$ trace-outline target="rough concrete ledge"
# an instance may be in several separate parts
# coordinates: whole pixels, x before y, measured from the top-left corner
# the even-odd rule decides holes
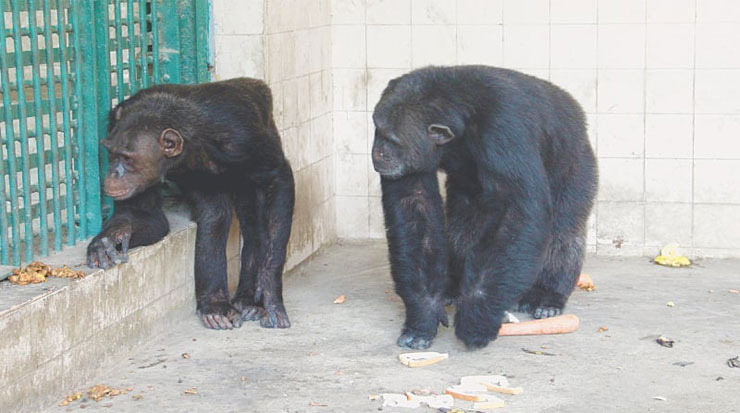
[[[107,270],[90,270],[85,267],[85,244],[70,248],[43,261],[55,266],[64,264],[88,271],[87,277],[80,280],[52,279],[45,283],[20,287],[0,282],[0,412],[38,411],[58,401],[58,395],[84,384],[137,346],[144,343],[193,312],[195,307],[193,269],[195,226],[184,213],[174,212],[168,214],[172,232],[156,245],[131,250],[129,262]]]

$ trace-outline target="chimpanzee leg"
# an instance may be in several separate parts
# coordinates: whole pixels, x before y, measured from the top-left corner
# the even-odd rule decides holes
[[[241,318],[239,314],[230,303],[227,282],[226,245],[232,217],[232,203],[229,193],[191,193],[189,195],[197,225],[195,256],[195,282],[197,306],[201,319],[206,327],[216,329],[229,329],[241,326]]]
[[[257,202],[257,191],[251,188],[246,191],[235,196],[235,209],[239,221],[243,243],[241,254],[241,263],[239,283],[236,293],[232,301],[235,308],[241,312],[242,320],[249,321],[261,319],[265,315],[263,305],[255,299],[257,275],[260,263],[264,260],[264,250],[265,246],[260,240],[267,238],[265,233],[263,202]]]
[[[282,294],[282,274],[286,258],[286,250],[291,228],[294,203],[294,182],[292,172],[287,161],[276,172],[266,185],[259,187],[256,192],[256,198],[257,210],[263,211],[263,219],[257,224],[263,227],[258,232],[262,259],[258,264],[259,268],[257,272],[256,287],[254,298],[256,303],[261,302],[264,309],[264,314],[260,320],[261,326],[267,328],[290,328],[290,322],[284,306]]]
[[[437,332],[438,324],[448,325],[447,315],[444,308],[447,267],[447,241],[445,237],[444,219],[436,172],[412,175],[393,180],[381,177],[382,197],[391,266],[391,273],[394,280],[396,292],[400,295],[405,305],[406,317],[402,333],[396,342],[399,346],[420,349],[428,348]]]

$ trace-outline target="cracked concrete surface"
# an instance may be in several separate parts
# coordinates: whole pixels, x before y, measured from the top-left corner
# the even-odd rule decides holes
[[[503,337],[481,350],[470,352],[455,338],[452,330],[442,327],[430,351],[449,352],[449,359],[433,366],[411,369],[399,363],[396,356],[405,351],[394,344],[403,321],[403,305],[392,290],[384,243],[334,245],[285,276],[285,299],[293,327],[286,330],[267,330],[252,322],[232,331],[205,330],[193,314],[131,354],[121,354],[122,361],[83,387],[69,389],[57,399],[99,383],[118,388],[134,388],[129,393],[99,401],[74,401],[66,407],[49,408],[50,412],[85,410],[90,411],[330,412],[411,411],[407,409],[381,407],[380,400],[369,400],[368,395],[424,389],[440,392],[466,375],[507,374],[512,385],[524,387],[524,393],[514,396],[501,395],[509,412],[671,411],[740,412],[740,368],[729,368],[726,360],[740,354],[740,295],[728,291],[740,289],[740,262],[736,260],[705,260],[687,269],[664,268],[651,263],[647,258],[588,258],[584,270],[593,276],[597,288],[594,292],[574,291],[565,312],[579,315],[582,327],[575,333],[557,336]],[[673,348],[662,347],[654,341],[660,334],[676,341]],[[521,349],[543,350],[555,356],[528,354]],[[345,304],[332,304],[338,295],[347,295]],[[456,406],[470,407],[470,403],[457,401]]]

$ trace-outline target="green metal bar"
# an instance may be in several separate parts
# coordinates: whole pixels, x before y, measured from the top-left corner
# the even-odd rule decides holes
[[[157,84],[161,82],[161,74],[159,70],[159,36],[158,21],[159,19],[157,9],[158,0],[151,0],[151,16],[152,46],[153,83]],[[177,21],[176,17],[174,20]]]
[[[65,31],[59,35],[60,67],[62,106],[62,117],[64,144],[65,181],[66,195],[66,223],[67,233],[66,235],[67,245],[74,245],[76,237],[75,231],[74,206],[72,168],[73,155],[72,146],[71,126],[69,116],[70,109],[69,93],[68,88],[69,76],[67,72],[67,67],[66,44],[68,40]],[[59,27],[64,27],[64,5],[62,0],[58,0],[57,19],[57,23]]]
[[[33,10],[28,13],[28,22],[31,28],[31,39],[30,43],[32,52],[32,56],[31,63],[33,79],[34,115],[34,121],[36,132],[35,138],[36,144],[36,154],[38,161],[37,172],[38,186],[43,189],[38,191],[40,210],[39,222],[40,224],[40,247],[42,255],[49,255],[48,240],[48,228],[46,204],[47,195],[45,190],[46,186],[46,162],[44,156],[44,144],[42,113],[41,101],[40,68],[40,52],[38,46],[38,35],[36,31],[36,12],[37,8],[34,0],[29,0],[29,8]]]
[[[114,10],[115,32],[116,40],[115,44],[116,48],[116,65],[121,65],[123,60],[123,53],[121,17],[121,0],[113,0]],[[118,102],[122,101],[124,97],[121,86],[124,84],[123,70],[117,70],[116,74],[117,84],[117,98]]]
[[[147,41],[148,37],[147,28],[146,0],[139,0],[139,12],[140,16],[139,20],[140,24],[140,38],[141,42],[140,47],[141,73],[142,87],[147,88],[149,85],[147,56],[148,52]]]
[[[3,168],[5,163],[0,155],[0,175],[4,176],[7,174],[9,180],[10,216],[10,240],[15,244],[19,244],[19,231],[18,200],[16,176],[15,153],[15,136],[13,128],[13,118],[10,112],[10,99],[9,80],[6,43],[3,39],[0,43],[0,82],[2,89],[2,96],[7,146],[7,157],[8,169]],[[6,201],[5,197],[6,193],[4,189],[0,193],[0,201],[2,205],[0,216],[0,224],[2,228],[2,236],[0,236],[0,259],[3,265],[7,265],[9,261],[8,248],[8,224],[5,209]],[[5,5],[3,1],[0,5],[0,25],[0,32],[5,33]],[[16,245],[13,249],[12,263],[17,266],[20,262],[20,250]]]
[[[100,213],[92,218],[97,220],[97,228],[95,232],[99,231],[102,226],[102,217],[103,213],[112,211],[112,200],[99,192],[104,177],[100,172],[107,170],[108,164],[107,152],[99,145],[99,138],[107,135],[108,114],[112,103],[111,91],[112,83],[109,68],[111,64],[109,42],[109,29],[110,21],[109,8],[110,0],[99,0],[94,2],[95,58],[95,86],[97,90],[97,99],[95,105],[97,117],[97,132],[86,136],[86,155],[89,161],[97,160],[98,168],[95,175],[91,175],[91,179],[97,178],[96,182],[99,201],[97,206]]]
[[[162,61],[162,73],[158,72],[160,80],[167,83],[182,83],[180,65],[182,49],[180,42],[180,22],[186,20],[179,13],[177,0],[163,1],[161,15],[168,17],[162,20],[162,43],[165,49],[160,53],[154,53],[155,62]],[[159,42],[157,44],[159,50]]]
[[[84,176],[84,185],[80,190],[80,197],[84,197],[84,214],[80,213],[80,221],[86,223],[85,237],[98,233],[103,225],[100,212],[101,204],[98,136],[100,132],[100,118],[96,109],[102,101],[104,107],[108,107],[110,100],[110,80],[108,76],[98,77],[98,61],[102,62],[102,67],[107,67],[107,32],[107,2],[88,0],[74,0],[75,8],[75,26],[78,30],[75,42],[80,45],[80,39],[86,39],[83,50],[76,57],[80,62],[81,70],[78,76],[78,84],[81,84],[80,106],[82,126],[78,137],[79,147],[78,157],[84,161],[79,175]]]
[[[195,53],[196,57],[196,82],[199,83],[211,81],[211,74],[209,70],[210,63],[209,60],[210,53],[209,48],[210,12],[210,1],[202,0],[195,0],[195,13],[196,49]]]
[[[54,250],[61,250],[62,242],[61,207],[59,197],[59,192],[60,180],[58,175],[59,163],[59,151],[57,139],[56,111],[56,92],[54,80],[54,61],[51,53],[47,52],[52,49],[52,35],[50,31],[51,21],[50,0],[44,0],[43,11],[45,44],[47,72],[47,90],[50,113],[49,118],[50,140],[52,164],[52,187],[54,238]]]
[[[88,88],[84,95],[82,89],[82,78],[86,75],[94,76],[94,59],[91,55],[85,56],[82,50],[81,41],[82,33],[92,36],[93,30],[87,24],[84,28],[80,26],[79,16],[81,7],[92,7],[88,0],[71,0],[73,27],[78,28],[73,33],[73,45],[75,69],[75,101],[72,107],[75,111],[76,121],[77,154],[78,190],[79,204],[78,209],[80,228],[77,238],[81,240],[87,237],[90,232],[88,228],[86,187],[87,189],[87,177],[85,173],[87,162],[83,153],[84,143],[84,136],[87,129],[97,128],[97,126],[88,126],[90,116],[85,111],[83,103],[95,104],[94,88]],[[83,74],[83,59],[88,62],[88,66]],[[81,6],[82,1],[87,3]]]
[[[179,51],[179,55],[167,56],[172,60],[178,61],[178,66],[177,71],[179,75],[178,83],[194,83],[197,81],[196,66],[197,62],[196,55],[195,14],[195,8],[190,0],[177,0],[178,5],[177,14],[178,18],[171,21],[165,27],[165,35],[170,31],[174,31],[179,38],[179,43],[177,48],[173,48],[168,41],[170,36],[165,37],[165,43],[168,49]]]
[[[138,87],[138,83],[136,75],[135,52],[135,29],[133,0],[127,0],[127,23],[127,31],[129,51],[128,61],[129,87],[130,93],[134,94]]]
[[[25,105],[19,105],[19,134],[21,151],[22,189],[23,206],[25,210],[25,214],[23,214],[24,224],[25,260],[29,263],[33,257],[32,223],[31,208],[29,207],[31,203],[30,182],[30,170],[28,166],[28,152],[27,141],[23,140],[27,133],[27,127],[26,120]],[[21,26],[20,21],[20,15],[19,6],[12,8],[12,17],[14,36],[14,50],[22,50],[22,43],[19,31]],[[16,81],[18,85],[23,85],[23,70],[16,70]],[[17,92],[17,98],[19,102],[25,102],[25,91],[20,87]],[[22,54],[16,52],[16,67],[23,67]],[[20,240],[17,239],[15,248],[20,248]]]

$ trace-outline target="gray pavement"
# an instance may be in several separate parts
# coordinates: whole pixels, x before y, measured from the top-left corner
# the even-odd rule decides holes
[[[425,389],[441,392],[465,375],[504,374],[525,392],[514,396],[501,395],[507,406],[499,411],[520,412],[662,411],[740,412],[740,368],[729,368],[726,360],[740,354],[740,295],[728,291],[740,289],[740,260],[704,260],[687,269],[663,268],[643,258],[588,257],[585,268],[598,286],[594,292],[575,291],[565,311],[580,316],[581,328],[575,333],[556,336],[503,337],[481,350],[469,352],[454,336],[452,329],[442,327],[430,351],[449,352],[449,359],[433,366],[411,369],[399,363],[397,357],[403,350],[394,345],[403,319],[403,305],[393,291],[384,243],[336,244],[285,276],[285,299],[293,326],[286,330],[266,330],[251,322],[234,331],[206,331],[193,315],[131,354],[121,354],[122,361],[87,385],[67,392],[82,391],[96,383],[132,390],[126,394],[98,401],[80,400],[47,411],[57,411],[180,412],[411,412],[400,408],[381,408],[381,400],[369,400],[369,395]],[[660,334],[676,341],[673,348],[662,347],[654,341]],[[547,351],[553,356],[527,354],[522,349]],[[344,304],[331,303],[339,294],[348,296]],[[458,402],[459,407],[470,407],[470,403]],[[415,411],[433,411],[424,407]]]

